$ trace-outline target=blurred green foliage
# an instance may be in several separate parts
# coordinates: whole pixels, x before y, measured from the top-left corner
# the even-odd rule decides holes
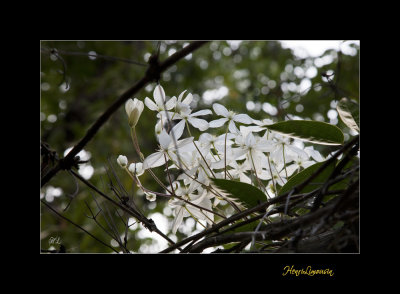
[[[354,134],[338,118],[331,120],[328,116],[328,111],[335,109],[337,101],[344,96],[359,101],[359,45],[350,44],[355,53],[350,55],[328,49],[321,56],[313,58],[297,58],[290,49],[283,49],[279,41],[247,41],[239,42],[211,41],[163,73],[160,81],[168,97],[177,96],[185,89],[194,95],[194,109],[211,109],[212,102],[217,101],[238,113],[246,113],[255,119],[271,118],[275,121],[283,121],[288,115],[292,118],[298,117],[334,123],[345,133],[345,141]],[[41,100],[40,104],[41,140],[46,143],[62,157],[66,149],[75,145],[100,115],[126,90],[142,77],[146,70],[145,66],[100,57],[94,58],[82,53],[88,53],[127,59],[145,64],[149,57],[157,48],[157,41],[42,41],[41,46]],[[99,131],[84,149],[90,153],[89,165],[95,170],[89,181],[108,195],[112,195],[106,171],[109,159],[113,164],[120,181],[131,194],[145,215],[160,213],[172,221],[173,217],[168,210],[166,199],[158,197],[156,202],[149,202],[137,191],[128,175],[116,165],[116,159],[119,154],[125,154],[130,162],[138,160],[130,138],[130,130],[125,111],[122,106]],[[64,171],[58,173],[41,191],[41,196],[61,213],[71,200],[69,196],[77,192],[69,207],[63,214],[109,244],[112,238],[91,219],[85,201],[95,214],[99,211],[93,196],[101,206],[103,211],[96,217],[100,224],[109,230],[110,214],[123,239],[126,217],[115,215],[115,209],[87,187],[79,182],[78,187],[72,176]],[[52,246],[58,249],[59,244],[50,244],[50,238],[59,237],[68,252],[78,252],[107,253],[112,251],[41,205],[41,249],[48,249]],[[147,156],[157,148],[154,132],[155,114],[146,107],[136,128],[142,152]],[[145,252],[144,245],[150,250],[154,233],[143,236],[140,232],[144,227],[134,225],[128,234],[128,248],[135,252]],[[160,61],[189,43],[182,41],[161,41],[160,46]],[[140,178],[144,186],[153,190],[163,192],[147,173]],[[142,101],[146,97],[152,98],[153,82],[134,96]],[[228,90],[222,100],[210,100],[213,93],[223,93],[224,86]],[[332,147],[315,145],[325,156],[332,151]],[[156,173],[161,179],[165,179],[163,168],[157,168]],[[185,232],[178,231],[176,241],[186,236]],[[195,223],[187,220],[186,224],[195,229]],[[195,137],[200,134],[193,129]],[[206,118],[215,119],[214,115]]]

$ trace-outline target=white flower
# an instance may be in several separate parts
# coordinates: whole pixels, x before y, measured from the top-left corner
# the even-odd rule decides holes
[[[271,179],[271,182],[275,182],[276,183],[281,186],[283,186],[285,185],[287,181],[286,176],[286,172],[283,164],[276,165],[272,162],[271,161],[271,165],[272,173],[271,170],[268,172],[263,172],[262,174],[258,175],[259,178],[263,180],[267,180]],[[272,178],[271,176],[272,174]]]
[[[268,152],[272,151],[274,147],[271,142],[265,138],[255,137],[250,131],[244,139],[241,135],[236,137],[236,143],[241,147],[235,151],[234,157],[235,159],[245,154],[247,155],[247,159],[251,167],[256,171],[261,170],[262,160],[264,156],[263,152]]]
[[[133,99],[135,100],[130,99],[126,102],[125,107],[125,109],[129,119],[129,124],[131,128],[135,127],[139,119],[142,112],[143,112],[144,106],[143,102],[139,100],[136,98]]]
[[[182,100],[183,96],[186,91],[186,90],[182,92],[178,97],[176,105],[175,112],[179,113],[182,112],[186,112],[190,110],[190,103],[191,103],[193,99],[193,96],[190,92],[186,97],[182,102]]]
[[[319,162],[321,162],[325,160],[320,153],[316,150],[314,150],[313,146],[309,146],[304,148],[304,151],[316,161]]]
[[[188,138],[178,141],[182,133],[177,134],[176,129],[176,125],[169,134],[163,129],[158,138],[160,145],[159,151],[154,153],[150,155],[144,160],[143,164],[143,168],[146,169],[160,166],[166,163],[172,156],[175,161],[176,155],[171,151],[175,151],[178,147],[178,149],[192,142],[193,141],[193,137]],[[174,140],[176,143],[175,145]]]
[[[163,111],[158,114],[164,119],[181,120],[178,124],[179,125],[179,129],[182,133],[186,125],[185,121],[189,123],[194,127],[201,131],[205,131],[209,128],[209,124],[206,120],[197,118],[199,116],[207,115],[212,113],[212,111],[207,109],[198,111],[193,114],[189,104],[190,104],[193,98],[192,94],[189,93],[185,99],[181,102],[183,95],[186,91],[186,90],[180,94],[177,101],[176,100],[175,112],[169,112]],[[172,99],[176,99],[174,96]]]
[[[194,127],[200,130],[200,131],[204,131],[208,129],[209,128],[209,124],[206,120],[197,118],[195,117],[205,115],[212,114],[211,110],[205,109],[207,110],[201,110],[194,113],[191,113],[191,109],[185,112],[175,113],[174,118],[175,119],[181,119],[181,120],[178,124],[179,126],[183,133],[183,131],[185,127],[185,123],[186,121],[192,125]]]
[[[149,192],[144,192],[146,196],[146,198],[147,200],[152,202],[156,200],[156,194]]]
[[[118,164],[122,167],[126,167],[128,163],[128,161],[127,157],[123,155],[119,155],[117,159]]]
[[[229,122],[229,131],[232,133],[237,133],[239,132],[235,125],[234,121],[235,122],[246,124],[251,124],[253,121],[252,117],[251,119],[247,114],[237,114],[232,111],[228,111],[223,105],[217,103],[213,103],[213,108],[216,114],[224,117],[219,119],[211,121],[209,124],[210,129],[211,128],[215,128],[220,127],[226,123],[227,122]]]
[[[202,133],[199,138],[200,148],[204,148],[207,150],[211,149],[209,148],[214,148],[218,150],[219,151],[223,151],[223,147],[225,143],[225,134],[223,134],[219,136],[212,135],[208,133]],[[234,139],[235,135],[231,133],[227,133],[227,145],[231,145],[234,143],[229,139]]]
[[[243,164],[239,164],[235,161],[234,161],[229,165],[234,168],[231,170],[229,170],[230,175],[231,175],[235,178],[239,178],[240,180],[240,182],[251,184],[251,179],[244,173],[251,169],[251,167],[248,162],[248,161],[243,162]]]
[[[275,137],[276,141],[274,141],[274,151],[271,152],[271,158],[275,160],[276,162],[283,161],[283,160],[287,163],[294,159],[295,158],[300,157],[304,160],[308,159],[310,157],[309,156],[306,152],[299,148],[295,146],[290,144],[290,139],[286,137],[281,136],[278,134],[274,134],[274,139]]]
[[[308,160],[304,160],[302,157],[298,156],[298,158],[294,160],[294,162],[290,165],[286,167],[288,177],[289,176],[290,176],[297,170],[298,172],[302,168],[304,169],[314,164],[316,162]]]
[[[165,101],[166,98],[164,90],[161,85],[157,85],[154,90],[153,95],[155,103],[147,97],[145,99],[145,103],[147,107],[151,110],[159,112],[159,113],[166,110],[170,110],[175,107],[176,103],[176,97],[173,97],[167,101]]]
[[[174,213],[175,219],[172,228],[172,232],[175,234],[178,228],[182,222],[184,217],[193,216],[199,220],[205,220],[212,225],[212,223],[214,216],[211,212],[206,211],[194,206],[187,203],[179,199],[172,199],[167,203],[174,209]],[[195,186],[192,185],[188,187],[182,187],[175,191],[177,195],[190,202],[204,208],[211,210],[212,208],[212,204],[208,194],[207,190],[201,190],[198,194],[194,194]]]
[[[128,168],[130,172],[137,176],[141,176],[144,173],[143,164],[140,162],[136,163],[131,163]]]

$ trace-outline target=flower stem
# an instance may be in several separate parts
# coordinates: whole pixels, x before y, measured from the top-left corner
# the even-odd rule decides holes
[[[272,175],[272,170],[270,160],[269,154],[267,154],[268,163],[270,172],[271,178],[275,191],[277,191],[276,188],[276,184],[274,180],[273,173]],[[276,192],[275,193],[276,195]]]
[[[175,195],[175,191],[172,183],[171,177],[168,166],[167,158],[165,152],[164,154],[165,162],[167,173],[171,188],[173,195]]]
[[[225,180],[227,177],[227,165],[226,160],[227,154],[226,154],[227,138],[227,134],[229,129],[229,125],[230,121],[229,120],[227,127],[225,135],[224,151],[224,157],[225,173]]]
[[[193,139],[193,143],[203,160],[205,164],[210,171],[214,178],[216,177],[214,173],[210,167],[207,162],[197,145]],[[190,127],[187,120],[185,120],[190,137],[192,137],[190,130]]]
[[[192,137],[192,134],[191,134],[189,125],[187,119],[185,119],[185,123],[190,137]]]
[[[251,150],[249,150],[250,157],[252,162],[254,174],[255,174],[256,178],[260,188],[263,188],[266,193],[267,193],[267,194],[269,198],[269,195],[265,187],[262,183],[258,177],[256,170],[256,169],[252,155]]]
[[[286,145],[282,144],[282,151],[283,155],[284,165],[286,177],[287,179],[288,177],[286,166],[285,156],[284,151],[284,146]]]
[[[135,150],[140,158],[141,163],[142,162],[144,161],[144,157],[140,150],[140,149],[137,138],[135,128],[131,128],[131,136],[132,140]],[[154,179],[160,186],[171,194],[175,194],[168,189],[166,187],[161,181],[154,173],[151,169],[152,168],[148,168],[147,170]]]
[[[141,153],[137,138],[135,128],[131,128],[131,136],[134,148],[139,157],[141,162],[143,162],[144,158],[143,154]]]

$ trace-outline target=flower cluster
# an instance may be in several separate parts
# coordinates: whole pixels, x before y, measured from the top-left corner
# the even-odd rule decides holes
[[[163,88],[158,84],[153,91],[153,100],[146,96],[144,103],[150,110],[156,112],[155,134],[159,145],[158,150],[144,158],[141,154],[137,138],[133,135],[134,145],[143,162],[131,163],[128,167],[128,159],[124,156],[120,155],[117,160],[121,167],[125,168],[151,201],[156,199],[156,194],[142,186],[138,177],[147,171],[153,176],[152,168],[163,167],[168,175],[169,184],[164,185],[161,180],[155,179],[165,190],[165,195],[170,198],[169,203],[175,217],[172,230],[175,234],[185,217],[192,217],[203,226],[212,225],[215,221],[215,215],[220,215],[219,205],[230,204],[236,209],[240,209],[240,203],[216,187],[213,183],[212,178],[218,178],[244,182],[255,186],[265,193],[266,199],[276,196],[279,188],[283,186],[292,175],[309,166],[324,159],[319,152],[310,147],[304,148],[302,143],[269,130],[268,125],[274,122],[268,118],[261,121],[253,119],[248,114],[238,114],[217,103],[212,104],[212,110],[208,109],[192,112],[191,105],[193,98],[192,94],[183,92],[177,97],[167,98]],[[135,98],[129,100],[126,104],[126,110],[130,126],[134,129],[143,110],[143,102]],[[192,137],[191,127],[203,132],[198,138]],[[218,128],[222,130],[222,135],[217,136],[209,130]],[[204,118],[214,113],[219,117],[214,120],[208,121]],[[172,178],[172,173],[179,175]]]

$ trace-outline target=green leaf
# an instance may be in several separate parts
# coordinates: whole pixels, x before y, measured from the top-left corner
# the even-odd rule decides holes
[[[360,132],[359,125],[359,105],[355,102],[346,98],[342,98],[338,103],[336,108],[339,115],[341,119],[349,128],[358,132]]]
[[[268,130],[269,129],[287,136],[302,140],[308,141],[314,143],[325,145],[341,145],[344,140],[344,136],[341,130],[337,127],[333,125],[323,122],[316,121],[298,120],[290,120],[276,123],[268,126]]]
[[[319,162],[303,170],[289,179],[285,185],[279,190],[279,196],[289,191],[296,186],[302,183],[318,170],[325,162]],[[307,185],[301,190],[301,193],[305,193],[310,192],[322,186],[327,179],[331,174],[336,164],[332,163],[327,167]]]
[[[263,202],[267,200],[266,195],[260,190],[252,185],[245,183],[230,180],[220,179],[213,178],[212,180],[217,187],[229,193],[232,198],[241,202],[248,208],[252,207],[256,205],[260,202]]]

